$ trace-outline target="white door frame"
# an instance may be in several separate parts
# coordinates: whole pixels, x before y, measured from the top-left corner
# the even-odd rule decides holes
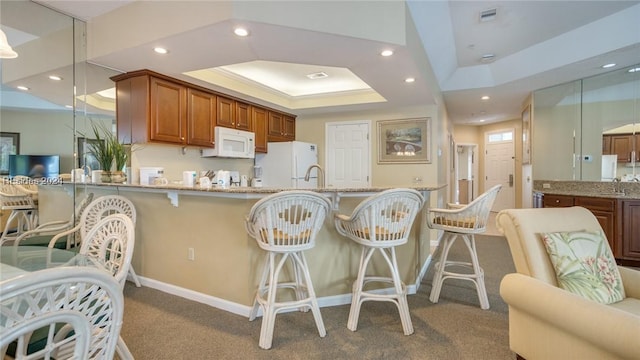
[[[455,169],[454,178],[454,187],[453,202],[458,204],[459,200],[459,183],[460,177],[459,173],[460,165],[459,153],[457,152],[458,146],[466,147],[470,148],[474,155],[473,154],[472,175],[471,173],[473,184],[473,196],[469,199],[472,200],[479,195],[478,191],[479,173],[479,160],[478,156],[479,152],[479,148],[478,144],[474,143],[464,143],[454,143],[454,165]]]

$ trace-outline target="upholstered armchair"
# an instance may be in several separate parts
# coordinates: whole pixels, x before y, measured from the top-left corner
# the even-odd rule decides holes
[[[507,238],[517,273],[505,275],[501,283],[500,294],[509,307],[509,334],[510,348],[521,358],[530,360],[541,359],[640,359],[640,270],[618,266],[612,260],[609,268],[618,270],[623,295],[610,304],[605,304],[568,290],[565,274],[573,275],[566,268],[558,265],[558,260],[566,262],[567,257],[550,252],[549,233],[602,231],[598,221],[590,211],[580,207],[564,208],[518,209],[502,210],[496,220],[498,228]],[[603,254],[611,251],[605,238],[601,249]],[[582,264],[574,261],[571,265]],[[572,241],[564,241],[565,246]],[[584,277],[591,281],[594,277]],[[560,275],[558,279],[555,268]]]

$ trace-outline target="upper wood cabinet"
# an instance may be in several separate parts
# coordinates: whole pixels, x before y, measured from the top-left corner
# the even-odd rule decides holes
[[[190,88],[187,92],[187,101],[188,105],[187,118],[187,124],[188,134],[187,143],[193,145],[198,145],[208,147],[214,146],[214,125],[216,117],[216,96],[210,93]]]
[[[603,154],[617,155],[618,161],[620,163],[624,163],[631,162],[633,158],[638,162],[640,154],[640,135],[636,134],[608,134],[603,136]]]
[[[252,128],[255,134],[255,152],[266,153],[267,151],[267,147],[268,141],[267,137],[268,127],[268,111],[262,108],[251,106]]]
[[[182,144],[186,143],[186,128],[187,124],[186,119],[186,87],[157,78],[150,77],[150,140],[155,141],[178,143]]]
[[[247,131],[251,131],[253,129],[252,125],[252,112],[251,110],[252,106],[246,103],[238,101],[235,101],[235,128]]]
[[[237,98],[147,70],[139,70],[111,77],[116,84],[116,108],[118,139],[124,143],[134,143],[157,142],[210,147],[215,146],[214,131],[215,125],[256,132],[256,152],[267,152],[267,141],[289,141],[295,139],[295,116],[268,109]],[[278,136],[271,136],[271,131]]]
[[[291,141],[295,140],[295,118],[278,112],[271,111],[269,112],[268,127],[268,141],[272,141],[276,142],[281,141]]]

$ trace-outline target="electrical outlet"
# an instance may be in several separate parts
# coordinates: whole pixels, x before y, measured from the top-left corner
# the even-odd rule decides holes
[[[188,255],[187,259],[192,261],[195,260],[195,252],[194,248],[188,248]]]
[[[551,184],[547,183],[543,183],[543,187],[544,189],[548,189],[551,188]]]

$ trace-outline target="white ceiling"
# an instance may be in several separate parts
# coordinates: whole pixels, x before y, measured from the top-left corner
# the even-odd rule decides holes
[[[434,94],[441,92],[449,117],[454,123],[475,124],[519,118],[523,103],[534,90],[605,72],[600,66],[611,61],[619,64],[615,69],[640,63],[640,1],[354,1],[228,2],[216,1],[176,2],[75,0],[71,1],[46,0],[38,2],[88,22],[89,61],[123,71],[147,68],[301,115],[433,105],[440,100]],[[357,103],[358,94],[339,93],[329,97],[308,95],[296,97],[238,81],[218,79],[215,85],[187,76],[184,72],[257,61],[311,65],[321,71],[335,67],[348,69],[387,101]],[[489,22],[479,22],[479,12],[491,8],[497,9],[496,20]],[[248,38],[239,39],[231,32],[240,23],[252,32]],[[170,53],[161,58],[150,50],[157,44],[169,48]],[[379,57],[379,51],[391,47],[396,53],[390,58]],[[481,56],[490,53],[496,55],[492,62],[482,63]],[[403,81],[407,77],[416,77],[416,82],[408,84]],[[481,95],[490,95],[489,101],[480,100]]]

